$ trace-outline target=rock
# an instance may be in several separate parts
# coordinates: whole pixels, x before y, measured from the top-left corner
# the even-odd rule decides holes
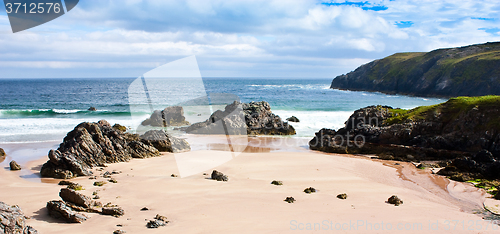
[[[466,97],[451,98],[446,102],[436,105],[416,108],[409,110],[396,109],[386,106],[370,106],[356,110],[345,123],[345,127],[337,130],[329,129],[321,129],[309,143],[309,149],[332,153],[365,154],[375,154],[381,159],[407,161],[438,161],[436,165],[452,166],[457,170],[453,171],[449,168],[439,171],[443,175],[458,179],[481,178],[500,180],[500,129],[500,125],[495,124],[500,113],[500,108],[496,108],[500,103],[500,97],[490,96],[472,98]]]
[[[0,148],[0,157],[2,157],[6,155],[5,151],[3,150],[5,149]]]
[[[83,190],[83,186],[77,183],[76,183],[69,181],[63,180],[59,182],[58,185],[67,185],[67,188],[70,189],[77,191],[78,190]]]
[[[13,161],[15,160],[11,161],[9,165],[10,165],[10,170],[14,171],[17,170],[21,170],[21,166],[15,161]]]
[[[101,176],[104,178],[111,178],[111,174],[112,175],[109,171],[107,171]]]
[[[12,234],[16,233],[23,234],[39,234],[36,230],[30,226],[27,226],[25,221],[26,217],[22,211],[17,205],[13,206],[8,205],[0,201],[0,233]]]
[[[233,103],[226,106],[224,111],[218,110],[213,113],[205,122],[195,123],[184,130],[188,133],[195,134],[214,134],[237,135],[242,135],[246,134],[253,135],[292,135],[296,134],[295,130],[292,126],[285,122],[278,116],[272,113],[270,105],[266,101],[258,102],[242,103],[235,100]]]
[[[168,220],[167,222],[167,218],[168,217],[164,216],[157,214],[154,219],[162,221],[166,223],[170,222]]]
[[[116,230],[112,233],[115,234],[123,234],[127,232],[123,230],[122,230]]]
[[[144,207],[140,209],[142,210],[140,211],[148,211],[150,209],[146,207]]]
[[[497,186],[497,192],[495,196],[494,197],[495,199],[500,200],[500,189],[499,191]]]
[[[50,150],[48,155],[49,159],[42,167],[40,172],[43,177],[50,177],[64,179],[71,178],[77,176],[88,176],[92,175],[91,168],[99,166],[103,166],[107,163],[128,162],[132,157],[141,158],[160,156],[160,152],[155,148],[139,141],[138,136],[113,129],[107,121],[102,120],[97,123],[92,123],[84,122],[75,127],[64,139],[57,150]]]
[[[88,217],[84,215],[74,211],[63,201],[58,200],[60,201],[54,200],[56,201],[50,201],[48,202],[46,207],[48,211],[50,216],[59,219],[61,219],[67,222],[72,223],[81,223],[87,220],[89,218]]]
[[[106,182],[102,181],[96,181],[96,183],[95,181],[93,185],[95,186],[99,186],[100,187],[106,184]]]
[[[313,193],[317,192],[316,191],[316,189],[312,187],[310,187],[305,189],[304,188],[304,192],[308,194]]]
[[[165,222],[164,222],[160,220],[151,220],[147,223],[146,227],[147,225],[147,228],[158,228],[162,226],[165,226],[166,225]]]
[[[116,124],[112,126],[113,129],[118,130],[122,132],[126,132],[127,130],[127,128],[126,127],[119,124]]]
[[[109,182],[114,183],[118,183],[118,181],[116,179],[112,178],[109,180]]]
[[[294,203],[296,200],[292,197],[288,197],[283,201],[290,203]]]
[[[125,213],[123,209],[119,207],[103,207],[102,210],[102,214],[105,215],[110,215],[116,217],[123,216]]]
[[[89,110],[87,111],[97,111],[97,108],[93,107],[91,107],[87,109]]]
[[[228,177],[222,173],[217,171],[218,170],[213,170],[212,174],[211,175],[211,179],[219,181],[228,181]]]
[[[96,204],[92,199],[92,198],[85,195],[79,193],[73,190],[66,188],[62,188],[60,191],[59,195],[65,202],[69,202],[82,207],[86,208],[90,208]]]
[[[170,152],[177,153],[189,151],[191,149],[189,144],[186,140],[177,138],[172,136],[168,134],[163,130],[150,130],[140,136],[142,142],[147,145],[153,146],[161,152]]]
[[[290,117],[286,119],[286,120],[290,122],[300,122],[300,121],[297,117],[293,116]]]
[[[400,199],[395,195],[394,195],[390,197],[387,202],[390,204],[395,204],[393,205],[398,206],[404,203],[403,202],[401,199]]]
[[[338,193],[337,198],[342,199],[347,199],[347,194],[343,193],[344,194],[339,194]]]
[[[271,184],[276,185],[283,185],[283,183],[284,182],[280,181],[273,180],[271,183]]]
[[[175,174],[171,174],[171,177],[177,177],[179,176]]]
[[[186,121],[184,116],[183,107],[179,106],[170,106],[161,111],[159,110],[155,110],[151,116],[147,119],[141,123],[141,125],[145,126],[152,125],[150,126],[161,127],[178,126],[189,125],[189,122]]]

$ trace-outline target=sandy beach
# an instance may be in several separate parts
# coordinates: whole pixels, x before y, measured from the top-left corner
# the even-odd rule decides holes
[[[179,174],[176,158],[213,158],[228,152],[217,150],[197,150],[179,154],[163,153],[161,157],[145,159],[137,159],[124,163],[110,164],[102,171],[94,169],[97,180],[81,177],[71,180],[82,185],[85,190],[79,192],[90,196],[97,190],[103,205],[109,202],[121,206],[125,211],[125,215],[119,218],[88,213],[89,219],[81,224],[66,224],[49,217],[45,208],[47,201],[60,199],[58,193],[63,186],[56,185],[61,180],[51,179],[36,179],[40,168],[48,157],[42,155],[36,160],[21,165],[26,169],[16,172],[10,171],[4,167],[0,172],[0,201],[21,207],[29,219],[27,223],[42,233],[66,232],[71,233],[110,233],[118,229],[131,233],[306,233],[314,232],[323,233],[451,233],[496,233],[500,227],[484,220],[477,214],[487,194],[471,185],[450,181],[443,177],[431,174],[430,170],[422,170],[409,163],[373,160],[368,157],[319,153],[298,147],[278,150],[259,150],[262,144],[215,168],[228,176],[230,181],[222,182],[209,179],[212,170],[207,170],[188,177],[171,177],[172,174]],[[147,221],[153,219],[157,214],[166,216],[170,222],[164,227],[153,229],[146,228]],[[119,171],[123,172],[112,176],[118,183],[108,183],[101,187],[92,186],[95,181],[107,181],[99,175],[106,171]],[[386,202],[391,195],[397,195],[405,203],[397,207]],[[273,142],[272,138],[256,138],[250,140],[250,146],[256,142]],[[302,191],[309,187],[317,188],[317,193],[307,194]],[[288,196],[294,197],[297,202],[289,204],[283,201]],[[283,186],[271,185],[272,180],[283,180]],[[341,193],[346,193],[348,197],[345,201],[335,197]],[[147,206],[147,211],[140,210]]]

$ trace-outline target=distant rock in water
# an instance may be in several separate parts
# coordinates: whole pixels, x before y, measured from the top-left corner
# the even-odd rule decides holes
[[[90,111],[96,111],[98,110],[94,107],[91,107],[87,110]]]
[[[186,121],[184,115],[183,107],[179,106],[170,106],[161,111],[159,110],[155,110],[151,116],[147,119],[142,122],[141,125],[146,126],[151,125],[149,126],[159,127],[180,126],[189,125],[189,122]]]
[[[292,126],[285,122],[278,116],[272,113],[270,105],[266,101],[258,102],[243,103],[236,101],[226,106],[224,111],[218,110],[213,113],[206,122],[195,123],[184,130],[188,133],[195,134],[215,134],[238,135],[242,135],[246,134],[253,135],[292,135],[296,134],[295,130]]]
[[[463,176],[474,178],[500,179],[500,123],[500,96],[484,96],[482,97],[464,97],[452,98],[446,102],[437,105],[417,107],[411,110],[394,109],[386,106],[372,106],[356,110],[345,123],[345,127],[337,131],[329,129],[321,129],[309,143],[309,147],[314,150],[336,153],[367,154],[375,154],[384,159],[408,161],[435,160],[450,161],[449,166],[439,174],[450,176]]]
[[[300,122],[300,121],[297,117],[293,116],[290,117],[286,119],[286,120],[290,122]]]
[[[495,42],[456,48],[440,49],[425,53],[398,53],[385,58],[370,62],[345,75],[338,76],[331,82],[331,88],[338,89],[364,91],[374,91],[392,94],[401,94],[421,96],[443,96],[447,97],[464,96],[500,95],[500,42]]]
[[[137,135],[128,133],[112,128],[106,120],[102,120],[97,123],[84,122],[75,127],[75,129],[68,133],[57,150],[50,150],[48,155],[49,159],[42,167],[41,172],[42,177],[50,177],[64,179],[71,178],[77,176],[91,176],[90,169],[97,166],[103,166],[107,163],[127,162],[132,158],[144,158],[160,156],[159,150],[155,146],[154,140],[144,139]],[[183,142],[183,140],[177,139],[166,134],[165,137],[157,141],[173,142]],[[169,147],[161,149],[169,151]],[[171,153],[178,148],[173,147]],[[145,135],[150,134],[146,131]]]
[[[12,234],[16,233],[23,234],[39,234],[36,230],[30,226],[26,226],[26,217],[22,211],[17,205],[15,206],[8,205],[0,201],[0,233]]]

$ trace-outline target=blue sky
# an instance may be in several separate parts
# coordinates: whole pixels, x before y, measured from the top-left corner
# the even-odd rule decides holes
[[[196,55],[202,75],[206,77],[277,77],[332,78],[350,71],[367,62],[399,52],[429,51],[434,49],[468,45],[500,40],[500,1],[458,1],[438,0],[398,1],[306,1],[240,0],[236,1],[208,0],[80,0],[79,5],[62,17],[37,27],[13,35],[4,7],[0,5],[0,78],[79,77],[136,77],[162,64],[191,55]]]

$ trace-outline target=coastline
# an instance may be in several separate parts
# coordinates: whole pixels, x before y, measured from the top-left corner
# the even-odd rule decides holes
[[[108,183],[102,187],[94,187],[88,177],[80,177],[71,180],[84,186],[82,193],[89,196],[97,189],[103,203],[111,202],[124,208],[125,216],[118,218],[89,213],[90,219],[82,224],[64,224],[47,216],[45,206],[47,201],[60,199],[57,194],[62,187],[55,184],[61,180],[46,178],[36,181],[20,177],[24,170],[13,172],[3,169],[0,173],[1,201],[19,205],[30,219],[26,222],[42,233],[65,231],[76,233],[103,232],[110,233],[120,228],[130,233],[140,233],[146,230],[146,219],[153,219],[156,214],[167,216],[170,223],[165,227],[149,231],[153,233],[175,232],[182,233],[218,232],[223,233],[256,233],[294,232],[309,224],[330,222],[334,225],[361,221],[374,224],[391,223],[395,229],[398,223],[419,223],[423,225],[421,230],[407,230],[414,233],[428,231],[431,223],[437,223],[441,232],[457,233],[468,229],[445,230],[446,221],[457,220],[481,222],[483,229],[489,224],[473,212],[483,204],[485,193],[469,184],[450,181],[416,168],[412,164],[372,159],[363,156],[330,154],[292,147],[266,147],[281,137],[249,137],[250,150],[237,155],[234,159],[214,168],[229,176],[229,182],[219,182],[207,179],[212,170],[182,178],[170,177],[179,173],[176,163],[176,156],[189,157],[217,157],[223,150],[197,150],[179,154],[163,153],[161,157],[145,159],[135,159],[126,163],[108,164],[104,171],[122,171],[123,173],[113,176],[119,183]],[[34,176],[47,159],[45,155],[39,159],[23,164]],[[365,225],[344,231],[357,233],[380,232]],[[385,202],[393,194],[397,195],[404,201],[403,205],[396,207]],[[318,193],[306,194],[301,190],[311,186],[317,189]],[[293,196],[297,201],[291,205],[282,200],[288,196]],[[334,197],[341,193],[348,193],[348,200],[341,200]],[[271,180],[283,180],[284,186],[270,185]],[[396,233],[402,230],[385,230],[384,233]],[[205,136],[196,138],[209,138],[214,141],[215,136]],[[491,224],[485,233],[493,232]],[[148,207],[150,211],[139,211],[143,207]],[[95,175],[102,173],[94,168]],[[328,226],[320,225],[322,231]]]

